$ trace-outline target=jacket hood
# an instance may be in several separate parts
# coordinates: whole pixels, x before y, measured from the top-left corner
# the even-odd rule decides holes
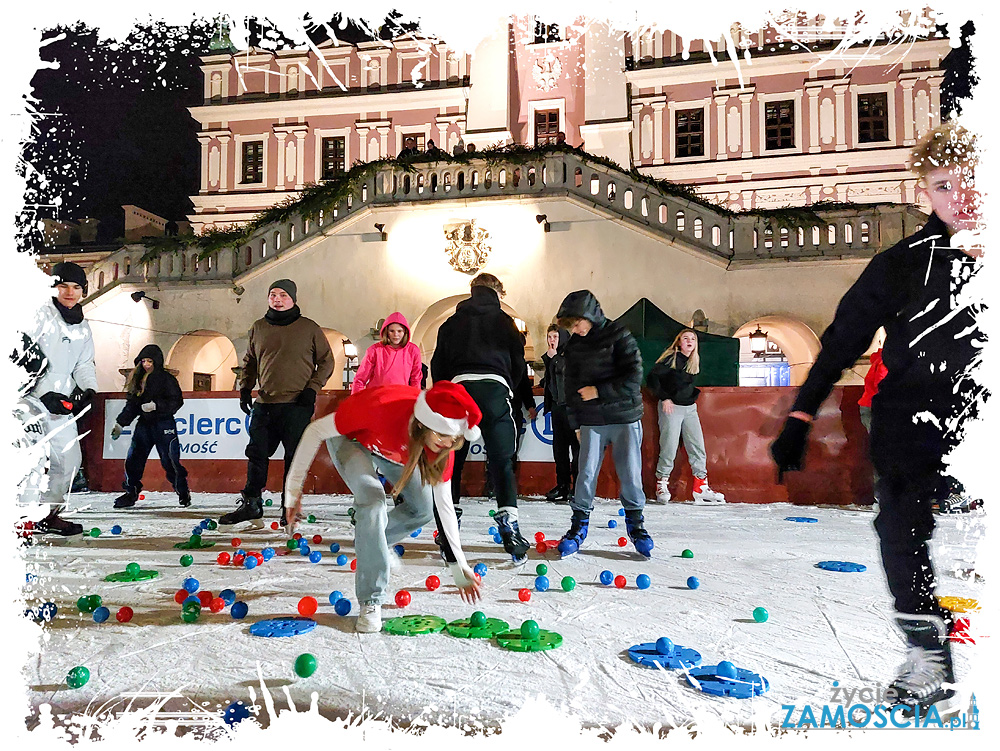
[[[599,328],[605,324],[607,319],[596,297],[588,290],[580,290],[568,294],[559,307],[557,318],[583,318],[591,322],[594,326]]]
[[[134,360],[134,364],[138,366],[141,360],[148,358],[152,360],[154,364],[154,370],[160,370],[164,369],[164,356],[160,347],[154,344],[149,344],[142,348]]]
[[[411,333],[409,324],[404,316],[399,312],[392,312],[385,320],[380,330],[380,335],[384,335],[388,326],[395,323],[401,325],[406,330],[408,340]]]
[[[461,310],[465,312],[480,313],[488,313],[497,310],[501,310],[500,299],[498,294],[492,289],[485,287],[478,286],[471,289],[471,296],[467,299],[460,301],[456,306],[456,311]]]

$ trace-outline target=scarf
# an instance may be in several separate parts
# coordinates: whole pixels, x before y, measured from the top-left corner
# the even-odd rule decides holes
[[[301,315],[300,308],[296,305],[289,309],[284,311],[277,311],[271,308],[268,309],[264,317],[270,324],[280,326],[285,326],[290,324],[297,320]]]
[[[70,325],[80,324],[84,319],[83,307],[79,303],[72,308],[66,308],[53,296],[52,301],[63,320]]]

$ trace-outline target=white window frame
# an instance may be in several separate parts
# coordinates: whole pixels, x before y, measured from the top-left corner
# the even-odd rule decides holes
[[[345,146],[345,172],[350,170],[352,164],[351,149],[351,137],[354,130],[350,125],[340,128],[318,129],[314,129],[314,149],[315,153],[314,166],[314,182],[319,182],[323,179],[322,174],[322,142],[324,138],[337,137],[343,137]]]
[[[543,110],[550,110],[554,109],[558,110],[558,115],[559,123],[558,132],[566,133],[566,102],[565,98],[559,98],[557,99],[533,100],[528,102],[528,125],[530,136],[530,142],[532,147],[537,147],[536,137],[534,125],[536,111]],[[548,44],[564,44],[562,42]]]
[[[253,134],[234,134],[233,139],[236,146],[236,176],[234,190],[258,190],[262,191],[275,190],[275,186],[269,184],[269,162],[271,149],[270,142],[272,134],[268,132]],[[243,183],[243,143],[256,141],[263,141],[263,154],[262,179],[261,183]]]
[[[759,151],[755,156],[762,157],[806,153],[802,132],[802,108],[803,90],[757,95],[758,105],[757,109],[758,121],[758,139]],[[768,102],[793,100],[795,122],[794,127],[795,146],[791,148],[769,150],[765,149],[765,107]]]
[[[886,83],[856,85],[852,84],[849,88],[852,126],[851,133],[853,141],[851,148],[860,149],[895,147],[901,145],[897,140],[896,121],[896,94],[897,84],[894,80]],[[872,93],[886,93],[887,97],[888,123],[888,141],[861,143],[859,139],[858,96]]]
[[[711,135],[713,131],[710,121],[710,108],[711,98],[704,98],[695,100],[681,101],[668,100],[667,105],[668,116],[667,135],[669,142],[669,163],[707,162],[713,159],[711,152]],[[703,109],[704,135],[704,156],[684,157],[680,158],[676,156],[676,130],[675,111],[680,110],[693,110],[696,109]]]

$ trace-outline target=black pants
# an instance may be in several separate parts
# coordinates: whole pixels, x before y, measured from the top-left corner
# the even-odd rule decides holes
[[[139,419],[133,431],[133,435],[125,463],[125,477],[124,488],[137,494],[141,489],[145,465],[151,451],[155,446],[168,481],[180,496],[188,496],[187,471],[180,463],[180,448],[177,436],[175,421],[171,416],[150,421]]]
[[[287,477],[294,453],[304,431],[312,419],[313,409],[292,403],[274,404],[265,404],[258,402],[253,405],[249,429],[249,442],[245,451],[248,461],[247,481],[243,493],[246,498],[259,498],[267,482],[269,460],[280,444],[284,449],[284,477]]]
[[[579,452],[580,446],[574,430],[570,427],[566,405],[557,405],[551,410],[550,415],[553,442],[552,447],[556,469],[557,485],[569,488],[574,487],[578,469]]]
[[[479,407],[483,415],[480,425],[487,455],[489,459],[487,469],[495,491],[498,508],[517,506],[517,488],[513,465],[516,446],[516,430],[510,393],[505,384],[490,380],[477,381],[466,381],[462,384]],[[452,499],[457,503],[460,498],[461,476],[469,448],[468,443],[456,452],[452,478]]]

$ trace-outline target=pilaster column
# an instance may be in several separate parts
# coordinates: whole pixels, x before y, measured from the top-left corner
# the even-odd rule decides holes
[[[914,101],[913,92],[916,80],[911,78],[909,79],[900,79],[900,83],[903,89],[903,146],[911,146],[915,145]]]
[[[810,120],[808,149],[809,153],[820,153],[821,147],[819,132],[819,110],[818,99],[822,87],[818,85],[812,86],[807,86],[806,90],[809,100],[809,120]]]
[[[940,88],[943,81],[943,76],[935,75],[927,78],[930,89],[931,128],[937,127],[941,121],[941,95]]]
[[[362,162],[366,162],[370,161],[368,155],[368,135],[371,127],[360,122],[357,122],[355,126],[359,136],[359,158]]]
[[[220,144],[220,191],[225,192],[229,190],[228,173],[228,163],[229,143],[232,136],[223,134],[216,137]]]
[[[663,163],[667,161],[664,154],[663,137],[663,111],[666,106],[666,99],[650,102],[654,112],[653,121],[653,133],[654,137],[653,152],[653,159],[654,163]]]
[[[274,133],[277,140],[276,181],[275,188],[278,189],[285,187],[286,180],[285,157],[285,150],[284,145],[287,133],[282,131]]]
[[[715,93],[714,97],[716,109],[717,151],[716,160],[723,160],[728,159],[727,133],[727,126],[725,114],[725,107],[729,97],[729,93]],[[708,122],[706,125],[706,131],[710,131]]]
[[[850,84],[836,84],[832,87],[835,93],[836,137],[836,142],[835,151],[841,151],[847,150],[846,135],[846,119],[845,96]]]
[[[754,95],[749,93],[739,95],[741,106],[741,114],[742,136],[741,140],[742,152],[741,154],[742,158],[749,158],[753,156],[751,144],[750,125],[750,105],[753,99]]]
[[[379,158],[383,157],[388,155],[387,137],[389,130],[389,126],[378,126],[377,129],[379,136],[380,149]]]
[[[295,190],[301,190],[304,188],[304,154],[305,150],[304,146],[306,133],[305,129],[296,130],[294,134],[296,139],[296,173]]]
[[[210,136],[203,136],[199,135],[197,138],[201,146],[201,178],[200,193],[207,193],[208,189],[208,167]]]
[[[631,104],[632,124],[632,159],[634,164],[640,163],[641,159],[641,114],[642,104]]]

